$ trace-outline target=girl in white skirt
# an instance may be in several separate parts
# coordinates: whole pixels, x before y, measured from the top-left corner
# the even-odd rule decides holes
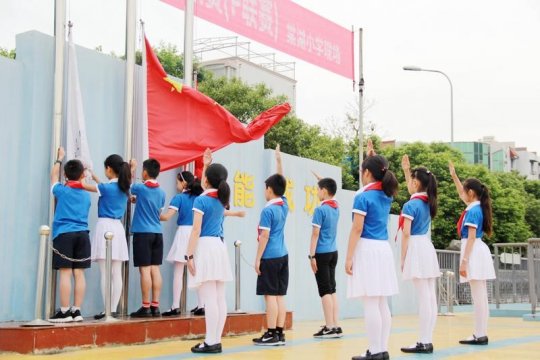
[[[173,243],[167,256],[166,260],[174,264],[173,287],[173,298],[171,308],[167,311],[162,313],[162,316],[176,316],[180,315],[180,311],[179,307],[182,288],[184,269],[186,262],[185,258],[187,247],[193,224],[193,205],[194,201],[203,191],[200,181],[196,180],[193,174],[188,171],[183,171],[177,175],[177,189],[180,193],[174,196],[169,205],[168,211],[160,216],[160,221],[168,221],[174,214],[178,213],[177,223],[178,227],[174,239]]]
[[[456,173],[454,166],[450,161],[449,167],[451,175],[460,197],[467,205],[459,220],[457,227],[458,233],[461,238],[460,269],[460,283],[469,282],[474,307],[475,327],[472,337],[460,341],[461,344],[472,345],[488,345],[487,329],[489,310],[486,280],[495,279],[495,273],[491,253],[488,247],[482,240],[484,233],[491,237],[492,231],[492,207],[488,188],[477,179],[469,178],[462,184]]]
[[[225,209],[229,207],[230,189],[226,181],[228,173],[225,167],[220,164],[210,164],[205,172],[202,183],[206,190],[200,196],[195,199],[193,207],[193,226],[188,245],[186,259],[189,272],[189,287],[200,287],[199,294],[205,305],[205,316],[206,334],[204,342],[198,344],[192,347],[191,351],[195,353],[222,353],[221,338],[227,315],[227,307],[225,295],[225,282],[232,281],[232,274],[227,249],[222,239],[222,225]]]
[[[437,305],[435,281],[441,275],[436,252],[429,235],[431,220],[435,217],[437,209],[437,181],[434,175],[424,167],[418,167],[411,171],[408,155],[403,155],[402,166],[404,172],[408,190],[411,195],[410,200],[404,204],[400,218],[398,231],[402,229],[401,260],[401,267],[404,280],[412,280],[416,289],[419,308],[420,327],[419,340],[415,345],[401,348],[404,353],[433,353],[432,339],[437,317]]]
[[[388,168],[388,161],[380,155],[374,155],[366,157],[361,166],[361,176],[363,184],[367,184],[357,194],[354,199],[353,210],[353,224],[350,232],[345,269],[348,275],[348,285],[347,294],[348,298],[361,298],[364,306],[364,314],[368,343],[368,349],[365,355],[353,356],[352,360],[384,360],[389,358],[388,349],[388,343],[391,327],[391,316],[386,297],[399,293],[392,250],[388,241],[388,235],[387,228],[391,204],[398,187],[398,183],[395,176]]]
[[[122,291],[122,262],[129,260],[125,230],[121,222],[127,208],[128,198],[131,181],[131,169],[129,164],[123,160],[121,156],[114,154],[107,157],[104,162],[106,178],[110,179],[108,183],[101,183],[98,177],[92,172],[92,177],[97,186],[84,184],[85,190],[97,192],[99,196],[98,207],[98,220],[91,241],[91,254],[92,260],[98,262],[101,276],[101,288],[103,299],[105,299],[106,289],[106,279],[107,275],[105,270],[106,248],[104,234],[109,231],[115,235],[112,241],[112,257],[111,280],[112,287],[111,298],[111,311],[115,316]],[[94,316],[95,320],[104,318],[105,314],[102,312]]]

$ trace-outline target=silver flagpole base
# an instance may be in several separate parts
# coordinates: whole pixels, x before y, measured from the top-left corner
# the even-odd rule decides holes
[[[31,321],[21,325],[23,327],[37,327],[54,326],[54,324],[44,320],[40,319],[35,319]]]
[[[106,316],[103,321],[105,323],[112,323],[121,321],[119,319],[115,318],[112,316]]]
[[[227,313],[229,314],[247,314],[247,312],[240,309],[236,309],[238,310],[234,310],[230,312]]]

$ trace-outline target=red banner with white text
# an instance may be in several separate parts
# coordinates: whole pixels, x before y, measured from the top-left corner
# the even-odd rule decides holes
[[[354,36],[352,31],[341,26],[289,0],[195,0],[195,15],[210,22],[305,61],[350,79],[354,79]],[[184,11],[185,5],[185,0],[160,0]]]

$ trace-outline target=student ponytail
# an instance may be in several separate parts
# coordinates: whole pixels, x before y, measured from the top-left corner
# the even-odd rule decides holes
[[[129,164],[122,159],[122,157],[116,154],[114,154],[107,157],[104,162],[104,167],[110,167],[114,173],[118,178],[118,185],[122,192],[129,194],[131,183],[131,169]]]
[[[208,182],[212,188],[218,189],[218,199],[227,210],[229,208],[230,196],[230,188],[226,181],[228,174],[227,169],[223,165],[215,163],[217,164],[211,164],[207,169],[205,174]]]
[[[430,215],[432,219],[436,216],[438,203],[437,198],[437,191],[438,187],[437,180],[434,174],[425,167],[419,167],[411,171],[411,177],[419,181],[422,186],[422,189],[427,193],[428,197],[428,203],[430,210]]]
[[[469,178],[463,183],[463,187],[465,191],[472,190],[476,194],[479,199],[483,214],[483,231],[489,236],[491,236],[493,232],[493,225],[492,202],[489,191],[488,187],[480,182],[478,179],[473,178]]]
[[[362,171],[369,170],[372,175],[376,181],[381,181],[382,185],[382,189],[385,194],[390,197],[396,195],[398,187],[398,182],[393,172],[388,169],[388,161],[383,156],[379,155],[373,155],[375,156],[370,156],[365,159],[362,164]]]

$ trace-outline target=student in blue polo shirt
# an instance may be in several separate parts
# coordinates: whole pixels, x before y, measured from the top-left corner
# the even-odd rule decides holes
[[[225,291],[225,282],[232,281],[232,273],[226,245],[221,236],[221,230],[225,209],[229,207],[230,189],[226,181],[228,176],[227,168],[220,164],[210,164],[203,173],[202,185],[207,189],[193,202],[193,225],[185,256],[189,272],[189,288],[199,288],[198,294],[205,306],[205,319],[206,335],[204,341],[190,348],[193,353],[222,353],[221,339],[227,315],[227,307]]]
[[[316,333],[313,336],[317,338],[333,338],[342,337],[342,330],[338,325],[339,311],[336,290],[335,270],[337,265],[338,255],[336,240],[337,228],[339,217],[339,210],[337,201],[334,199],[337,189],[337,185],[334,179],[328,178],[321,178],[316,175],[318,179],[318,197],[322,204],[315,209],[312,220],[312,231],[309,258],[312,269],[315,275],[319,293],[322,303],[325,320],[325,325]]]
[[[260,215],[258,245],[255,263],[255,270],[258,276],[256,294],[265,296],[266,309],[267,331],[260,337],[252,339],[255,345],[270,346],[285,345],[285,336],[283,332],[286,314],[285,296],[287,292],[289,276],[288,253],[284,237],[284,229],[289,208],[287,200],[284,196],[286,188],[286,180],[283,174],[279,144],[275,150],[277,173],[266,179],[265,197],[268,202]]]
[[[469,282],[474,308],[474,332],[472,336],[466,339],[460,340],[460,344],[469,345],[488,345],[487,329],[489,314],[489,308],[487,286],[487,280],[495,279],[495,272],[491,253],[488,246],[482,239],[485,233],[491,237],[493,229],[493,220],[492,203],[488,187],[479,180],[474,178],[468,178],[462,183],[456,173],[454,166],[450,161],[449,169],[460,198],[467,206],[460,218],[457,227],[458,233],[461,238],[460,265],[459,270],[461,283]]]
[[[136,202],[131,231],[133,235],[133,250],[134,266],[139,268],[141,280],[142,306],[137,311],[130,314],[131,317],[153,317],[160,316],[159,302],[162,285],[162,279],[160,271],[163,255],[163,243],[162,230],[160,222],[160,213],[165,204],[165,193],[160,187],[156,180],[160,171],[160,163],[154,159],[148,159],[143,162],[142,178],[145,181],[141,184],[132,184],[130,193],[136,198]],[[152,296],[152,302],[150,302],[150,292]]]
[[[345,268],[348,278],[348,285],[347,294],[348,298],[361,298],[363,302],[365,323],[368,341],[368,349],[364,355],[354,356],[352,360],[383,360],[389,358],[388,349],[388,343],[391,327],[391,316],[386,297],[396,294],[398,290],[393,253],[390,246],[387,228],[391,204],[398,187],[396,176],[389,170],[389,163],[383,156],[377,155],[368,156],[361,164],[361,174],[362,183],[366,184],[355,196],[353,206],[353,222],[350,233]]]
[[[404,280],[412,280],[416,290],[419,313],[419,337],[417,342],[410,346],[400,348],[404,353],[433,353],[432,339],[438,313],[436,294],[436,280],[440,275],[440,271],[436,252],[429,233],[431,221],[435,216],[437,211],[437,181],[435,175],[425,167],[418,167],[411,170],[408,156],[404,155],[402,159],[402,167],[405,177],[408,190],[411,195],[410,200],[404,204],[399,220],[399,230],[403,231],[401,240],[401,266]]]
[[[89,268],[91,249],[89,237],[88,216],[90,205],[90,195],[83,187],[81,181],[84,177],[84,167],[80,160],[69,160],[64,167],[65,176],[67,180],[64,185],[58,182],[61,165],[65,155],[64,150],[61,146],[58,150],[58,155],[51,172],[52,193],[57,201],[52,228],[53,234],[53,246],[60,253],[72,259],[89,259],[81,262],[75,262],[62,258],[54,251],[52,262],[53,268],[59,270],[60,278],[59,290],[60,298],[60,309],[49,320],[50,322],[61,323],[76,321],[83,321],[80,310],[84,297],[86,287],[84,269]],[[71,284],[72,276],[74,281],[74,304],[70,309]]]

